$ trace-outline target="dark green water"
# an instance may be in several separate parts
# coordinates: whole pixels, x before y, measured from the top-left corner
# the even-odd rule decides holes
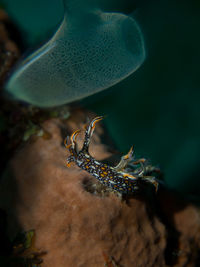
[[[199,66],[200,58],[200,2],[196,0],[188,1],[159,0],[153,1],[128,1],[123,5],[121,1],[117,3],[111,2],[107,7],[104,2],[104,8],[119,10],[126,12],[133,10],[133,14],[141,27],[145,39],[147,55],[145,62],[139,70],[125,80],[110,89],[82,101],[82,104],[94,110],[100,115],[106,115],[105,124],[121,152],[126,152],[133,143],[138,156],[144,156],[151,159],[154,164],[158,164],[164,172],[166,181],[169,186],[184,192],[198,196],[200,192],[200,179],[199,175],[200,157],[200,70]],[[41,0],[18,0],[1,0],[11,16],[18,25],[23,34],[27,49],[49,37],[57,26],[62,17],[63,11],[61,0]]]

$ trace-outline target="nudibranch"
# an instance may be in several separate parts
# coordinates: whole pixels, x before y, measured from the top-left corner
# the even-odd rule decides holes
[[[145,59],[145,52],[143,36],[137,22],[130,16],[120,13],[103,12],[97,5],[98,1],[80,0],[63,0],[65,9],[63,21],[52,38],[35,52],[20,62],[18,64],[5,85],[6,92],[15,98],[41,107],[52,107],[72,102],[88,96],[110,87],[128,76],[138,69]]]
[[[157,192],[158,183],[155,177],[145,175],[150,167],[152,172],[154,167],[150,165],[145,166],[145,159],[140,159],[136,161],[133,160],[133,147],[127,154],[122,157],[118,165],[114,167],[109,166],[94,159],[89,153],[89,148],[90,140],[94,131],[96,123],[104,118],[101,116],[95,118],[94,118],[88,126],[85,132],[85,136],[83,146],[79,152],[77,148],[76,138],[80,132],[80,130],[76,130],[71,136],[66,138],[64,143],[66,147],[69,151],[70,155],[67,159],[67,165],[69,168],[72,162],[76,163],[80,168],[88,172],[106,186],[124,195],[129,195],[134,193],[138,187],[138,181],[144,180],[154,185]],[[138,167],[131,171],[127,172],[127,170],[130,170],[130,166],[136,166],[140,163],[141,167]]]

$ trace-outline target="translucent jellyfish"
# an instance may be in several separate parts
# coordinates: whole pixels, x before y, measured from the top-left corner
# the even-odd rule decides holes
[[[93,94],[105,89],[117,83],[125,78],[135,71],[143,62],[145,58],[145,53],[143,37],[139,27],[134,19],[124,14],[103,12],[98,8],[91,4],[79,4],[79,1],[71,0],[64,0],[65,11],[64,18],[59,28],[50,40],[27,58],[19,63],[15,70],[10,77],[5,88],[13,97],[41,107],[49,107],[56,106],[75,101]]]

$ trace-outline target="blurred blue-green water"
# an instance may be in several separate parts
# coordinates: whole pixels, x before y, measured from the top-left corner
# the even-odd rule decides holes
[[[166,182],[170,186],[188,194],[198,195],[200,191],[199,169],[200,163],[199,155],[200,147],[200,113],[199,109],[200,95],[200,73],[199,69],[200,55],[200,2],[196,0],[188,1],[182,0],[134,1],[130,5],[130,1],[119,1],[117,6],[112,0],[108,7],[103,3],[103,7],[110,10],[115,9],[128,12],[133,8],[134,15],[143,32],[147,51],[147,57],[145,63],[132,75],[120,83],[106,91],[83,100],[82,104],[102,115],[107,115],[105,122],[111,135],[121,152],[126,152],[133,143],[135,147],[137,156],[144,156],[151,159],[154,164],[159,164],[165,175]],[[63,12],[62,1],[51,0],[47,1],[31,0],[27,1],[23,0],[0,0],[4,4],[13,19],[24,34],[26,43],[28,48],[42,41],[52,34],[62,17]]]

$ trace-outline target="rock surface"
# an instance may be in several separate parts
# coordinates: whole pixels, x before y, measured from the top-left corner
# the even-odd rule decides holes
[[[115,266],[108,263],[112,258],[116,265],[127,267],[135,266],[139,267],[158,266],[194,266],[199,255],[194,255],[194,248],[190,246],[193,239],[196,252],[200,247],[199,211],[192,206],[171,209],[167,201],[169,195],[158,194],[157,203],[155,198],[148,199],[148,196],[144,196],[123,200],[111,192],[104,195],[95,191],[88,190],[88,184],[95,186],[98,182],[86,172],[73,165],[70,169],[65,166],[66,157],[69,155],[63,144],[64,137],[76,129],[82,128],[86,118],[84,113],[77,111],[67,120],[51,119],[43,123],[42,127],[52,137],[48,139],[34,136],[18,150],[11,161],[7,172],[1,182],[0,189],[0,207],[8,213],[8,232],[12,239],[20,229],[26,230],[35,229],[36,233],[36,247],[43,250],[47,251],[42,266],[47,267],[58,267],[85,266],[90,267]],[[100,136],[104,130],[98,125],[91,142],[90,152],[96,159],[101,160],[112,156],[106,146],[101,143]],[[179,243],[176,248],[177,254],[172,264],[168,258],[175,252],[170,250],[169,238],[170,234],[169,228],[179,233]],[[159,213],[157,208],[159,205]]]
[[[19,57],[20,53],[16,43],[14,41],[14,33],[16,36],[16,30],[5,12],[1,9],[0,10],[0,86],[2,86],[9,71]]]

